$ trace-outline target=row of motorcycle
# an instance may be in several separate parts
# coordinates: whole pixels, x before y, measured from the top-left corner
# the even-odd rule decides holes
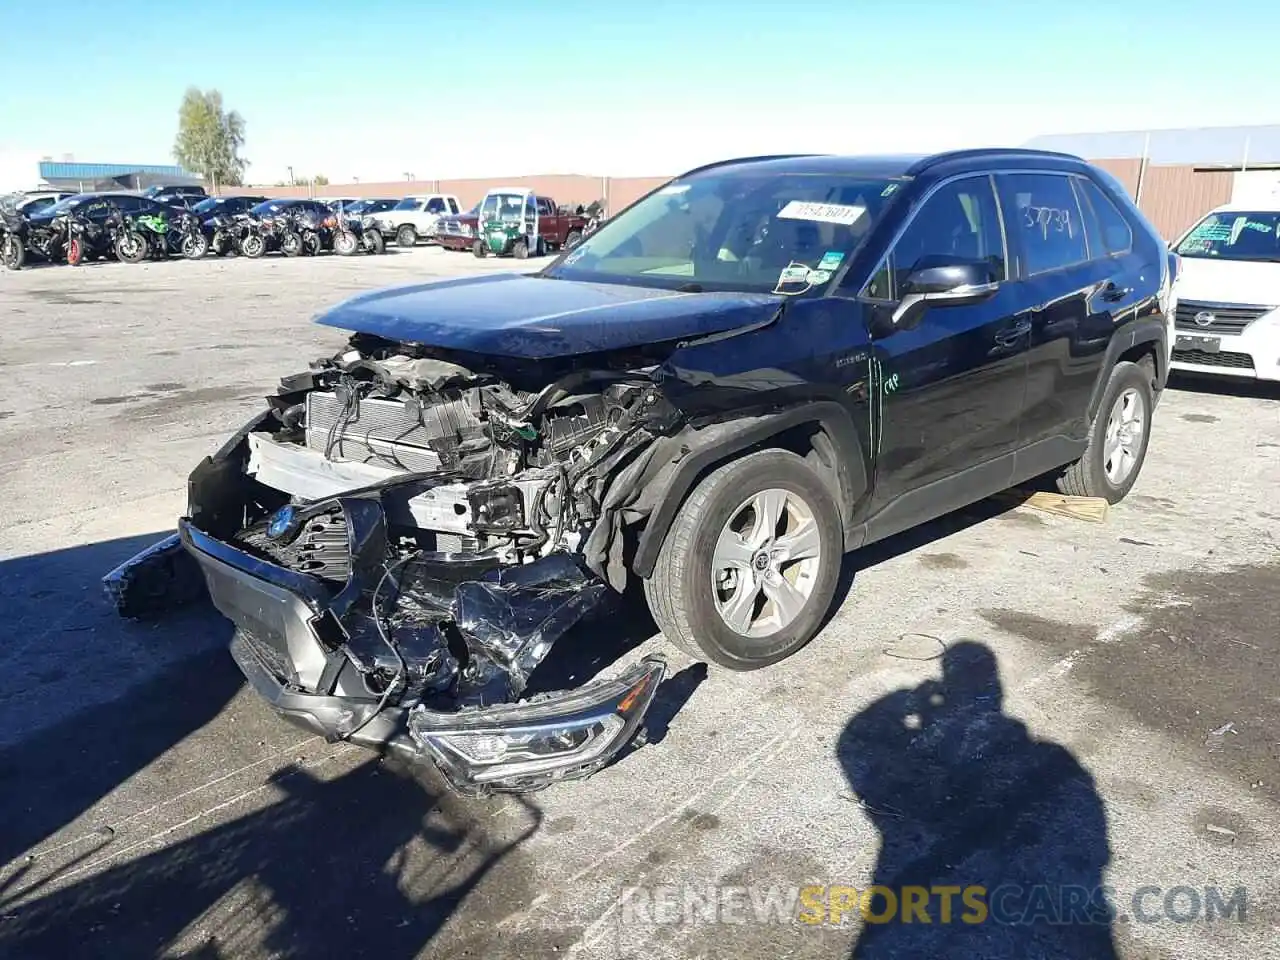
[[[346,257],[360,253],[384,254],[386,240],[376,227],[365,228],[357,218],[348,219],[339,214],[324,218],[311,211],[286,208],[273,216],[257,216],[247,213],[215,216],[205,221],[190,212],[178,211],[171,216],[163,214],[131,215],[113,206],[104,217],[73,210],[46,221],[34,222],[19,214],[0,209],[0,263],[14,271],[31,262],[65,263],[75,266],[92,260],[115,259],[128,264],[172,257],[201,259],[211,252],[218,257],[233,254],[255,259],[275,250],[291,257],[315,255],[327,250]]]

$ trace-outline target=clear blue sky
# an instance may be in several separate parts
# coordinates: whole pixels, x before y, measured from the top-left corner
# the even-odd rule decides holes
[[[178,103],[186,86],[216,87],[247,120],[250,179],[265,182],[320,171],[336,181],[390,179],[411,171],[421,178],[562,171],[621,175],[671,172],[724,155],[777,150],[868,151],[924,150],[968,143],[1019,143],[1040,132],[1280,122],[1280,78],[1272,55],[1280,30],[1280,2],[1273,0],[880,0],[791,0],[777,5],[740,0],[611,2],[568,0],[363,0],[359,3],[225,0],[220,3],[0,0],[0,175],[40,154],[106,162],[170,162]]]

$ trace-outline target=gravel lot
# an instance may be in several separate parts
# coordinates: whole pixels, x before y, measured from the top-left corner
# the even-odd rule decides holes
[[[523,799],[457,800],[429,773],[413,775],[348,746],[326,744],[278,721],[244,686],[225,648],[228,624],[201,608],[156,625],[123,624],[104,606],[96,578],[173,527],[190,467],[249,416],[279,377],[340,346],[341,334],[308,324],[314,312],[363,288],[513,265],[423,248],[375,258],[184,262],[35,269],[0,275],[0,483],[6,502],[0,534],[0,955],[26,957],[485,956],[826,957],[863,956],[1280,957],[1276,880],[1280,852],[1280,393],[1182,383],[1162,400],[1145,469],[1133,495],[1097,525],[988,502],[862,553],[846,565],[847,596],[821,637],[789,662],[756,674],[707,673],[674,653],[649,744],[595,777]],[[1040,941],[1030,928],[996,924],[811,925],[775,922],[648,923],[623,888],[705,890],[710,883],[761,891],[808,885],[1013,883],[1109,885],[1124,919]],[[664,647],[642,614],[571,635],[543,669],[562,683]],[[1177,887],[1247,889],[1245,922],[1150,918]],[[944,676],[939,714],[963,718],[967,746],[939,748],[917,704],[885,696]],[[1146,900],[1147,923],[1127,910],[1140,887],[1161,888]],[[1172,912],[1194,913],[1184,893]]]

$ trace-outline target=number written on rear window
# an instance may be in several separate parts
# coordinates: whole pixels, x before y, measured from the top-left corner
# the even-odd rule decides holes
[[[1003,208],[1008,234],[1019,238],[1024,256],[1024,273],[1029,276],[1075,265],[1089,259],[1083,216],[1069,177],[1050,174],[1009,174],[1000,178]]]

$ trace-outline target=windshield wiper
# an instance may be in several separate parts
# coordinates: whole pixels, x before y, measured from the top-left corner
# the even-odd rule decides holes
[[[677,287],[675,292],[692,293],[700,293],[705,291],[701,284],[694,282],[688,282]]]

